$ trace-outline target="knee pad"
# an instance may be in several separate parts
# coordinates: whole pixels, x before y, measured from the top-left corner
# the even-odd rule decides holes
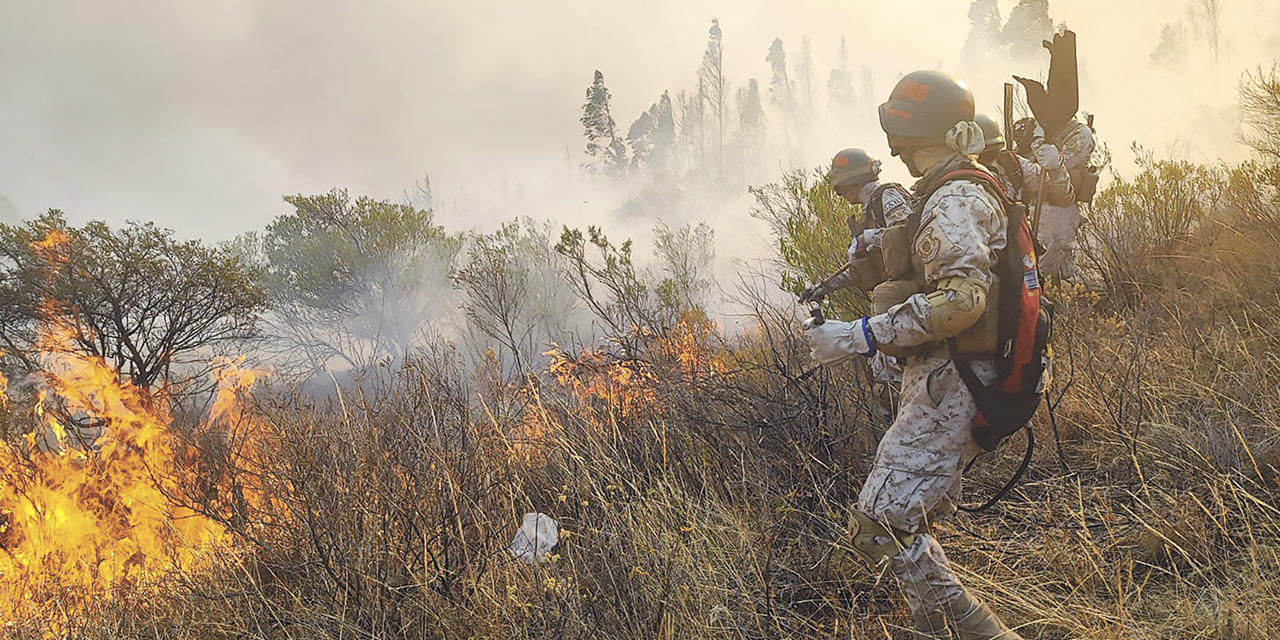
[[[914,543],[916,535],[885,525],[856,509],[852,509],[849,524],[852,547],[874,569],[879,569],[887,565],[890,559]]]

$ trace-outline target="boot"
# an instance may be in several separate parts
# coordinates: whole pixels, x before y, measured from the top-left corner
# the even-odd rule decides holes
[[[1022,636],[1011,630],[984,604],[972,598],[966,590],[949,608],[949,617],[957,632],[959,640],[1023,640]]]
[[[915,615],[914,620],[914,629],[910,640],[953,640],[953,636],[947,626],[947,616],[941,611],[935,611],[928,615]]]

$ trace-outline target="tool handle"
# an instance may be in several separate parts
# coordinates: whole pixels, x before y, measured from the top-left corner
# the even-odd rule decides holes
[[[820,284],[824,286],[830,287],[836,280],[844,275],[852,268],[851,264],[846,262],[840,269],[822,281]]]
[[[1012,83],[1005,82],[1004,87],[1004,101],[1003,105],[1004,111],[1004,134],[1006,145],[1006,150],[1013,151],[1015,146],[1014,142],[1012,129],[1013,125],[1013,113],[1014,93],[1015,89]]]
[[[810,313],[812,320],[811,324],[814,326],[819,326],[825,323],[825,317],[820,307],[814,306],[816,307],[811,308]]]

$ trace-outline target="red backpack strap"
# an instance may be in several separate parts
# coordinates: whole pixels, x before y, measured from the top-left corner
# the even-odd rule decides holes
[[[987,187],[989,191],[999,199],[1002,205],[1006,206],[1014,202],[1004,189],[996,178],[987,171],[977,167],[967,167],[948,172],[942,176],[934,183],[925,199],[946,183],[956,180],[963,179],[977,182]]]
[[[1010,177],[1012,182],[1016,187],[1021,188],[1024,186],[1024,177],[1021,163],[1013,152],[1005,150],[998,155],[996,161]]]

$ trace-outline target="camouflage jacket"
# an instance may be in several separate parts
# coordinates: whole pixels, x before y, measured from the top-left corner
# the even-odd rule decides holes
[[[912,212],[912,196],[900,185],[892,182],[883,186],[873,181],[864,188],[865,197],[860,196],[864,201],[862,215],[862,223],[867,226],[856,241],[863,247],[880,246],[881,240],[885,227],[905,223]],[[856,276],[851,272],[846,272],[830,281],[834,289],[855,288]],[[876,198],[870,195],[878,191]],[[885,226],[871,226],[881,224]]]
[[[863,232],[863,243],[868,246],[878,246],[884,227],[905,223],[912,212],[912,197],[900,184],[891,183],[883,186],[876,184],[872,192],[879,191],[878,197],[868,197],[868,202],[864,206],[863,223],[877,222],[877,227],[867,223],[868,228]]]
[[[932,290],[939,280],[963,276],[991,286],[998,252],[1006,246],[1006,221],[1003,208],[996,196],[979,184],[966,180],[954,180],[939,187],[923,205],[919,227],[913,243],[913,250],[924,277],[927,290]],[[940,337],[933,335],[929,305],[923,293],[918,293],[883,313],[870,317],[868,321],[877,344],[908,347],[940,341]],[[913,187],[916,194],[934,179],[966,165],[969,160],[958,154],[937,164]]]
[[[1073,118],[1058,131],[1051,135],[1047,136],[1047,141],[1058,149],[1064,157],[1067,170],[1073,174],[1084,171],[1096,146],[1092,131],[1084,124]]]

